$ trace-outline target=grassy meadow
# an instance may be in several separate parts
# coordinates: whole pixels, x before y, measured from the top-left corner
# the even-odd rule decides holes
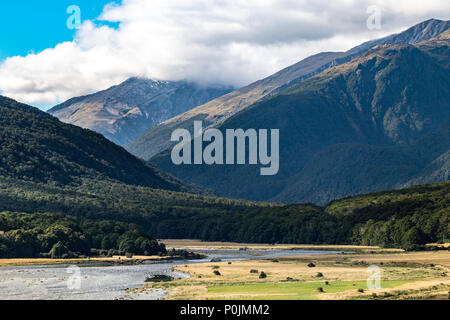
[[[450,252],[445,250],[438,251],[404,252],[400,250],[387,250],[374,247],[354,247],[351,254],[338,254],[306,255],[264,260],[254,260],[230,262],[213,262],[198,264],[176,266],[176,270],[188,273],[190,278],[161,284],[150,283],[136,292],[143,292],[157,288],[170,289],[170,294],[167,299],[176,300],[287,300],[366,299],[448,299],[450,290]],[[367,268],[374,265],[380,268],[381,289],[368,289],[367,279],[370,275]],[[264,245],[242,245],[230,243],[203,243],[202,247],[231,248],[248,247],[261,249]],[[195,247],[195,241],[188,241],[185,247]],[[167,244],[178,246],[182,244],[179,240]],[[349,251],[348,247],[343,246],[335,249]],[[302,246],[293,245],[289,248],[298,248]],[[261,278],[262,271],[266,276]]]

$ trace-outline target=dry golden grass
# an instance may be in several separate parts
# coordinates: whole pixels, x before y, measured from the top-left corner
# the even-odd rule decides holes
[[[171,283],[169,299],[205,299],[224,298],[233,299],[237,297],[230,291],[226,296],[208,293],[207,287],[222,285],[246,285],[270,283],[286,283],[287,278],[297,283],[308,282],[328,281],[332,283],[338,281],[364,281],[368,278],[367,267],[372,264],[378,265],[382,272],[382,281],[407,281],[412,282],[398,287],[387,289],[369,290],[362,294],[353,289],[347,292],[320,294],[320,299],[348,299],[374,293],[393,292],[399,290],[419,290],[440,284],[450,285],[450,251],[435,251],[433,252],[424,252],[377,254],[338,254],[316,255],[282,258],[277,262],[270,260],[238,261],[231,264],[227,262],[197,264],[185,266],[177,266],[176,269],[191,274],[190,278]],[[267,274],[267,278],[259,280],[259,274],[262,270]],[[316,267],[308,268],[308,262],[313,262]],[[253,298],[249,295],[244,296],[240,293],[239,298]],[[214,274],[213,270],[218,270],[222,274],[219,276]],[[253,269],[258,270],[258,273],[249,273]],[[319,272],[323,274],[321,278],[316,277]],[[435,290],[431,290],[430,294],[437,294]],[[445,291],[441,287],[441,293]]]
[[[331,264],[315,262],[317,267],[310,268],[306,265],[309,263],[304,260],[296,260],[292,259],[276,263],[269,260],[245,261],[234,262],[230,266],[227,262],[221,263],[210,263],[182,266],[177,266],[177,270],[189,273],[192,276],[186,281],[193,283],[204,283],[227,284],[235,282],[276,282],[285,280],[289,277],[298,280],[308,281],[317,280],[316,275],[319,271],[324,274],[324,279],[331,280],[363,280],[367,278],[366,267],[361,266],[357,267],[348,265],[336,266]],[[266,279],[259,280],[259,272],[264,271],[267,275]],[[219,266],[218,270],[222,276],[215,276],[213,266]],[[257,275],[249,272],[253,269],[258,270]]]
[[[376,252],[380,251],[385,252],[401,252],[404,250],[398,249],[381,249],[380,247],[372,246],[341,245],[315,245],[293,244],[279,244],[275,245],[261,244],[233,243],[234,242],[204,242],[200,240],[186,239],[162,239],[161,242],[165,244],[169,248],[187,248],[226,249],[234,249],[247,248],[257,250],[272,249],[293,250],[291,249],[324,250],[351,251],[360,251],[365,252],[372,251]]]
[[[164,257],[156,256],[135,256],[132,258],[128,258],[124,256],[115,256],[111,257],[102,257],[71,259],[52,259],[48,258],[26,259],[0,259],[0,267],[11,266],[43,265],[64,264],[82,264],[99,262],[114,263],[118,263],[122,261],[130,262],[134,261],[157,260],[165,259]]]
[[[437,247],[450,248],[450,243],[440,243],[442,244],[434,243],[429,243],[431,244],[427,244],[427,246],[432,247]]]
[[[368,263],[406,263],[429,264],[433,264],[445,266],[450,268],[450,255],[449,251],[426,251],[424,252],[411,252],[407,253],[387,254],[365,255],[353,255],[349,258],[354,261],[364,261]]]
[[[363,291],[365,293],[359,293],[355,290],[351,290],[338,293],[326,293],[319,295],[319,299],[324,300],[333,300],[352,299],[356,297],[363,298],[370,298],[374,293],[378,296],[383,297],[385,293],[396,294],[402,291],[403,295],[397,298],[425,298],[437,295],[443,295],[448,297],[448,293],[450,288],[450,279],[435,279],[423,281],[418,281],[401,285],[394,288],[371,289]]]

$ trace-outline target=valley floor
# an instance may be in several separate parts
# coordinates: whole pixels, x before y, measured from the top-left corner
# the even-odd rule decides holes
[[[286,248],[331,249],[354,252],[345,254],[307,255],[288,257],[272,260],[260,260],[228,262],[215,262],[178,266],[174,269],[191,274],[188,279],[161,284],[149,284],[138,291],[151,290],[155,288],[170,289],[170,294],[167,299],[182,300],[222,300],[226,299],[239,300],[262,300],[269,299],[298,300],[333,299],[449,299],[450,285],[450,251],[403,252],[399,250],[385,250],[373,247],[337,246],[305,246],[291,245],[287,246],[247,245],[228,243],[211,243],[176,240],[172,241],[162,240],[169,246],[192,248],[198,247],[221,248]],[[369,289],[367,280],[371,275],[369,266],[380,271],[381,289]],[[268,276],[260,280],[261,271]]]

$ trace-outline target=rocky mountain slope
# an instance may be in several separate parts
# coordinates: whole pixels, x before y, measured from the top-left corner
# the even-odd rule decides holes
[[[171,81],[155,81],[150,79],[136,78],[131,78],[121,84],[90,95],[71,99],[47,111],[64,122],[90,129],[102,134],[115,143],[121,145],[128,143],[147,129],[162,122],[231,91],[231,88],[217,87],[204,87],[190,82],[182,81],[175,82]]]
[[[385,44],[413,44],[430,39],[439,35],[450,28],[450,21],[443,21],[432,19],[421,23],[401,33],[365,43],[346,52],[327,52],[318,54],[305,59],[264,79],[251,84],[182,114],[149,129],[130,143],[125,146],[130,152],[146,160],[163,151],[173,145],[170,141],[170,135],[176,128],[184,128],[192,131],[194,120],[203,120],[205,126],[217,126],[238,112],[263,99],[272,96],[281,91],[315,75],[331,67],[345,63],[363,54],[376,45]]]
[[[417,182],[432,182],[448,180],[448,151],[450,147],[449,125],[450,121],[450,31],[446,31],[437,38],[417,44],[379,45],[349,62],[329,69],[270,98],[248,107],[218,126],[221,131],[238,128],[280,129],[280,170],[277,176],[259,176],[259,166],[229,166],[223,165],[209,166],[173,165],[170,158],[170,150],[153,157],[152,162],[163,170],[188,181],[211,189],[219,195],[254,200],[271,200],[290,203],[305,202],[324,204],[331,200],[352,195],[404,186]]]

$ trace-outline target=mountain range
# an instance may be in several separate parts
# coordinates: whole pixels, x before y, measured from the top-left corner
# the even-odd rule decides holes
[[[288,203],[309,202],[323,205],[332,200],[357,194],[402,187],[419,182],[432,182],[449,180],[449,173],[450,75],[449,22],[432,20],[423,23],[401,34],[363,45],[367,49],[349,61],[331,67],[245,108],[241,108],[230,116],[225,116],[213,125],[221,131],[238,128],[280,129],[280,170],[278,176],[259,176],[259,168],[253,166],[195,165],[174,165],[171,160],[169,148],[150,159],[156,166],[184,180],[212,190],[219,196]],[[176,125],[177,119],[187,119],[184,114],[150,130],[160,134]],[[198,113],[197,119],[209,119],[207,113]],[[203,107],[191,110],[188,114],[193,114]]]
[[[179,115],[147,130],[131,142],[124,146],[127,150],[139,157],[148,160],[157,154],[174,145],[170,140],[171,133],[176,129],[181,128],[193,131],[193,121],[202,120],[205,126],[217,126],[240,111],[245,109],[257,102],[270,97],[325,70],[342,64],[362,55],[372,48],[378,45],[397,44],[415,44],[435,37],[450,28],[450,22],[433,19],[418,24],[401,33],[364,43],[346,52],[324,52],[311,56],[266,78],[239,89]]]
[[[158,81],[150,79],[133,77],[118,85],[90,95],[73,98],[47,111],[61,120],[61,121],[96,131],[117,144],[123,145],[131,141],[149,128],[206,102],[230,92],[232,88],[215,86],[203,86],[187,81]]]

